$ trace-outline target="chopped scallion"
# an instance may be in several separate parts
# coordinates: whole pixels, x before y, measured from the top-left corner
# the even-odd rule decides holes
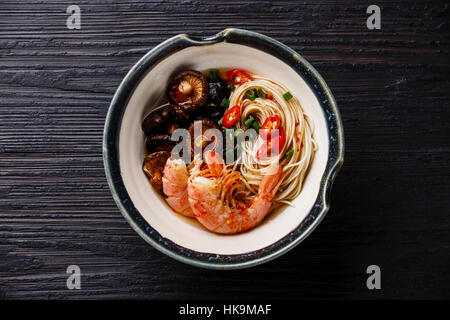
[[[232,83],[229,84],[229,88],[232,92],[235,88],[235,85]]]
[[[261,127],[258,123],[259,122],[254,121],[252,125],[253,129],[254,128],[258,133]]]
[[[260,98],[265,99],[267,95],[266,94],[263,90],[264,89],[258,88],[257,90],[257,94]]]
[[[294,154],[294,150],[291,150],[287,151],[285,155],[286,159],[290,159],[293,155]]]
[[[217,69],[210,69],[210,76],[211,80],[217,80],[218,78],[218,74],[219,70]]]
[[[221,104],[222,107],[227,108],[229,105],[230,100],[228,99],[224,99]]]
[[[286,101],[290,100],[293,96],[292,95],[289,91],[285,93],[284,92],[283,96]]]
[[[249,116],[245,122],[244,123],[247,128],[249,128],[251,126],[255,119],[254,120],[253,116],[249,115]]]
[[[254,101],[256,99],[256,95],[255,90],[251,89],[252,90],[247,90],[245,93],[245,95],[249,100]]]
[[[222,118],[216,123],[220,126],[222,126],[223,120],[223,118]]]

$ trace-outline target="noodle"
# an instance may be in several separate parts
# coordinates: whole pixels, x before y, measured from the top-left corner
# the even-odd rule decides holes
[[[291,201],[301,193],[304,179],[317,147],[312,137],[314,128],[312,120],[304,112],[297,98],[293,97],[287,100],[282,96],[289,91],[285,86],[269,78],[251,73],[253,80],[240,85],[231,93],[229,106],[241,105],[240,123],[236,127],[245,129],[244,123],[250,114],[261,124],[266,118],[272,115],[278,115],[281,120],[281,125],[284,129],[286,134],[286,142],[279,154],[275,156],[264,158],[257,158],[256,153],[264,142],[261,137],[253,140],[243,142],[242,153],[240,159],[240,171],[249,194],[254,195],[265,173],[271,164],[279,163],[283,168],[283,178],[279,189],[274,199],[274,206],[278,206],[284,203],[291,205]],[[248,90],[260,88],[274,99],[263,99],[258,97],[254,100],[245,99],[245,94]],[[287,160],[286,152],[293,150],[292,156]]]

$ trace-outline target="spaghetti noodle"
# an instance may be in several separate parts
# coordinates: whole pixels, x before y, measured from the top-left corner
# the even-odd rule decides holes
[[[284,203],[288,204],[301,193],[304,179],[317,147],[312,135],[314,129],[312,121],[304,112],[297,98],[293,97],[286,99],[285,94],[290,92],[285,86],[264,76],[251,73],[252,81],[245,82],[234,90],[230,97],[230,106],[240,105],[241,109],[241,116],[237,128],[245,128],[245,121],[251,114],[259,123],[263,123],[265,119],[272,115],[278,115],[286,134],[286,142],[277,156],[262,158],[255,156],[265,141],[261,137],[244,142],[240,162],[240,171],[250,189],[251,193],[255,194],[267,168],[272,164],[279,163],[283,168],[283,178],[274,202],[280,204]],[[260,97],[251,100],[246,97],[246,91],[262,89],[269,98],[264,99]]]

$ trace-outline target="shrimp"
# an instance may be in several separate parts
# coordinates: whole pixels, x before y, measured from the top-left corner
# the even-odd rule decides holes
[[[188,171],[186,165],[184,161],[180,159],[175,159],[169,158],[166,163],[164,168],[162,181],[163,185],[163,193],[167,196],[166,200],[169,205],[177,212],[188,217],[193,217],[193,213],[190,206],[188,199],[187,186],[187,181],[189,176]]]
[[[272,200],[276,193],[281,183],[283,170],[281,166],[277,165],[272,168],[267,175],[264,176],[259,187],[257,195],[251,200],[247,202],[241,201],[233,198],[233,191],[242,188],[242,177],[239,172],[225,166],[219,155],[213,151],[209,151],[205,153],[205,161],[208,165],[208,169],[202,170],[190,176],[188,180],[188,190],[189,202],[195,218],[205,227],[211,231],[222,234],[232,234],[241,232],[252,228],[259,224],[269,212],[272,204]]]
[[[162,180],[163,192],[167,196],[166,201],[176,212],[188,217],[192,217],[194,216],[189,203],[187,188],[187,181],[190,174],[194,174],[199,171],[202,161],[200,157],[196,156],[191,164],[188,168],[182,159],[173,159],[171,156],[165,163]]]

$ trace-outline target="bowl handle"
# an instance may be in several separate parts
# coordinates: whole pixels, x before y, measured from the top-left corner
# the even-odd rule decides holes
[[[191,36],[187,34],[183,34],[182,37],[187,41],[193,44],[193,45],[197,45],[212,44],[222,42],[226,40],[226,36],[228,32],[226,32],[230,29],[226,29],[221,31],[214,35],[205,37],[193,36]]]

